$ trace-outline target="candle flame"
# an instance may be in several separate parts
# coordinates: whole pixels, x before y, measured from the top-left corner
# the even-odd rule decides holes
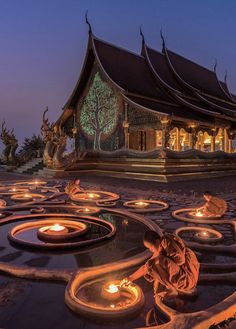
[[[202,217],[203,216],[202,212],[198,211],[196,213],[197,218],[198,217]]]
[[[107,289],[108,292],[113,294],[114,293],[118,292],[119,289],[118,288],[115,284],[110,284]]]
[[[88,197],[91,198],[97,198],[101,195],[93,193],[92,193],[88,193]]]
[[[57,231],[61,231],[65,229],[65,227],[57,223],[53,225],[52,225],[50,229],[50,230]]]
[[[89,212],[91,210],[89,208],[85,208],[85,212]]]
[[[147,202],[139,201],[134,203],[136,204],[134,205],[142,206],[146,206],[149,204]]]
[[[25,194],[24,197],[28,198],[30,195],[29,194]]]

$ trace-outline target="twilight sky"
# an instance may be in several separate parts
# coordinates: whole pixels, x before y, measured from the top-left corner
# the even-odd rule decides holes
[[[5,119],[9,128],[15,128],[15,132],[20,141],[40,131],[42,112],[48,105],[50,120],[55,121],[60,114],[62,107],[71,93],[78,78],[85,53],[88,36],[84,16],[87,9],[94,34],[103,39],[129,49],[136,52],[140,51],[141,43],[139,32],[139,27],[141,23],[147,44],[160,50],[161,45],[159,31],[162,26],[168,48],[180,54],[209,68],[213,68],[215,57],[218,62],[217,72],[222,80],[226,69],[228,73],[228,82],[231,92],[236,93],[236,45],[235,41],[236,25],[236,0],[230,0],[0,0],[0,122]]]

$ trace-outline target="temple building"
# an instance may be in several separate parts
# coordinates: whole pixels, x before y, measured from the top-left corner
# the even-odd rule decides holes
[[[168,49],[162,36],[162,51],[155,50],[148,46],[141,31],[142,43],[140,54],[135,53],[94,37],[89,24],[89,35],[86,55],[79,79],[71,95],[63,108],[63,112],[56,122],[56,126],[63,130],[67,136],[74,139],[74,146],[77,159],[69,169],[73,171],[83,168],[83,164],[94,171],[94,165],[102,162],[105,167],[101,166],[100,171],[106,171],[111,165],[120,164],[113,172],[129,172],[129,165],[133,173],[134,163],[141,161],[146,166],[149,159],[175,159],[203,159],[201,163],[202,168],[207,158],[209,168],[209,159],[230,159],[230,171],[234,170],[236,157],[232,153],[236,151],[236,96],[230,93],[226,81],[220,81],[216,75],[216,64],[214,70],[210,70]],[[124,170],[124,157],[127,165]],[[151,174],[146,167],[145,172]],[[143,170],[136,170],[140,174]]]

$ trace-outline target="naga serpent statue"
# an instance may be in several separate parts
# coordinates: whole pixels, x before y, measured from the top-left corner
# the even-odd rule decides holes
[[[52,163],[53,155],[55,151],[54,137],[53,124],[52,122],[50,125],[48,118],[45,117],[46,113],[48,110],[48,108],[46,108],[46,109],[43,113],[43,122],[41,128],[41,133],[45,146],[43,156],[43,161],[45,165],[49,168],[52,168]]]
[[[3,121],[1,128],[1,133],[0,137],[2,141],[2,142],[5,146],[5,148],[3,151],[3,162],[7,164],[8,165],[17,165],[18,162],[15,154],[18,146],[18,142],[14,134],[14,129],[10,130],[12,131],[7,130],[5,121]]]
[[[65,132],[61,128],[57,126],[52,123],[50,124],[48,119],[45,116],[48,109],[47,107],[43,114],[43,123],[41,127],[41,132],[45,146],[43,156],[43,161],[47,168],[56,169],[62,169],[66,167],[70,164],[75,160],[75,152],[72,153],[64,157],[64,153],[66,149],[67,140],[67,136]]]

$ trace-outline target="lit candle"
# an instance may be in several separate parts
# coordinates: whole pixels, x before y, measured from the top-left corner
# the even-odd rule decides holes
[[[114,301],[118,299],[119,299],[120,295],[119,286],[113,283],[107,283],[103,286],[102,293],[102,297],[107,300]]]
[[[117,293],[119,289],[118,288],[115,284],[110,284],[106,290],[110,293],[113,293],[111,294]]]
[[[110,305],[111,308],[115,308],[115,305],[113,304]]]
[[[142,207],[144,207],[148,206],[149,203],[141,201],[137,202],[135,202],[135,205]]]
[[[208,233],[204,231],[203,233],[202,231],[202,236],[207,237],[208,235]]]
[[[92,199],[94,198],[98,198],[99,196],[99,194],[89,193],[88,192],[88,197]]]
[[[202,212],[198,211],[196,213],[197,218],[198,217],[202,217],[203,216]]]
[[[57,232],[63,231],[65,228],[65,227],[57,223],[53,225],[50,227],[50,230]]]
[[[85,208],[84,210],[85,212],[89,212],[91,210],[89,208]]]

